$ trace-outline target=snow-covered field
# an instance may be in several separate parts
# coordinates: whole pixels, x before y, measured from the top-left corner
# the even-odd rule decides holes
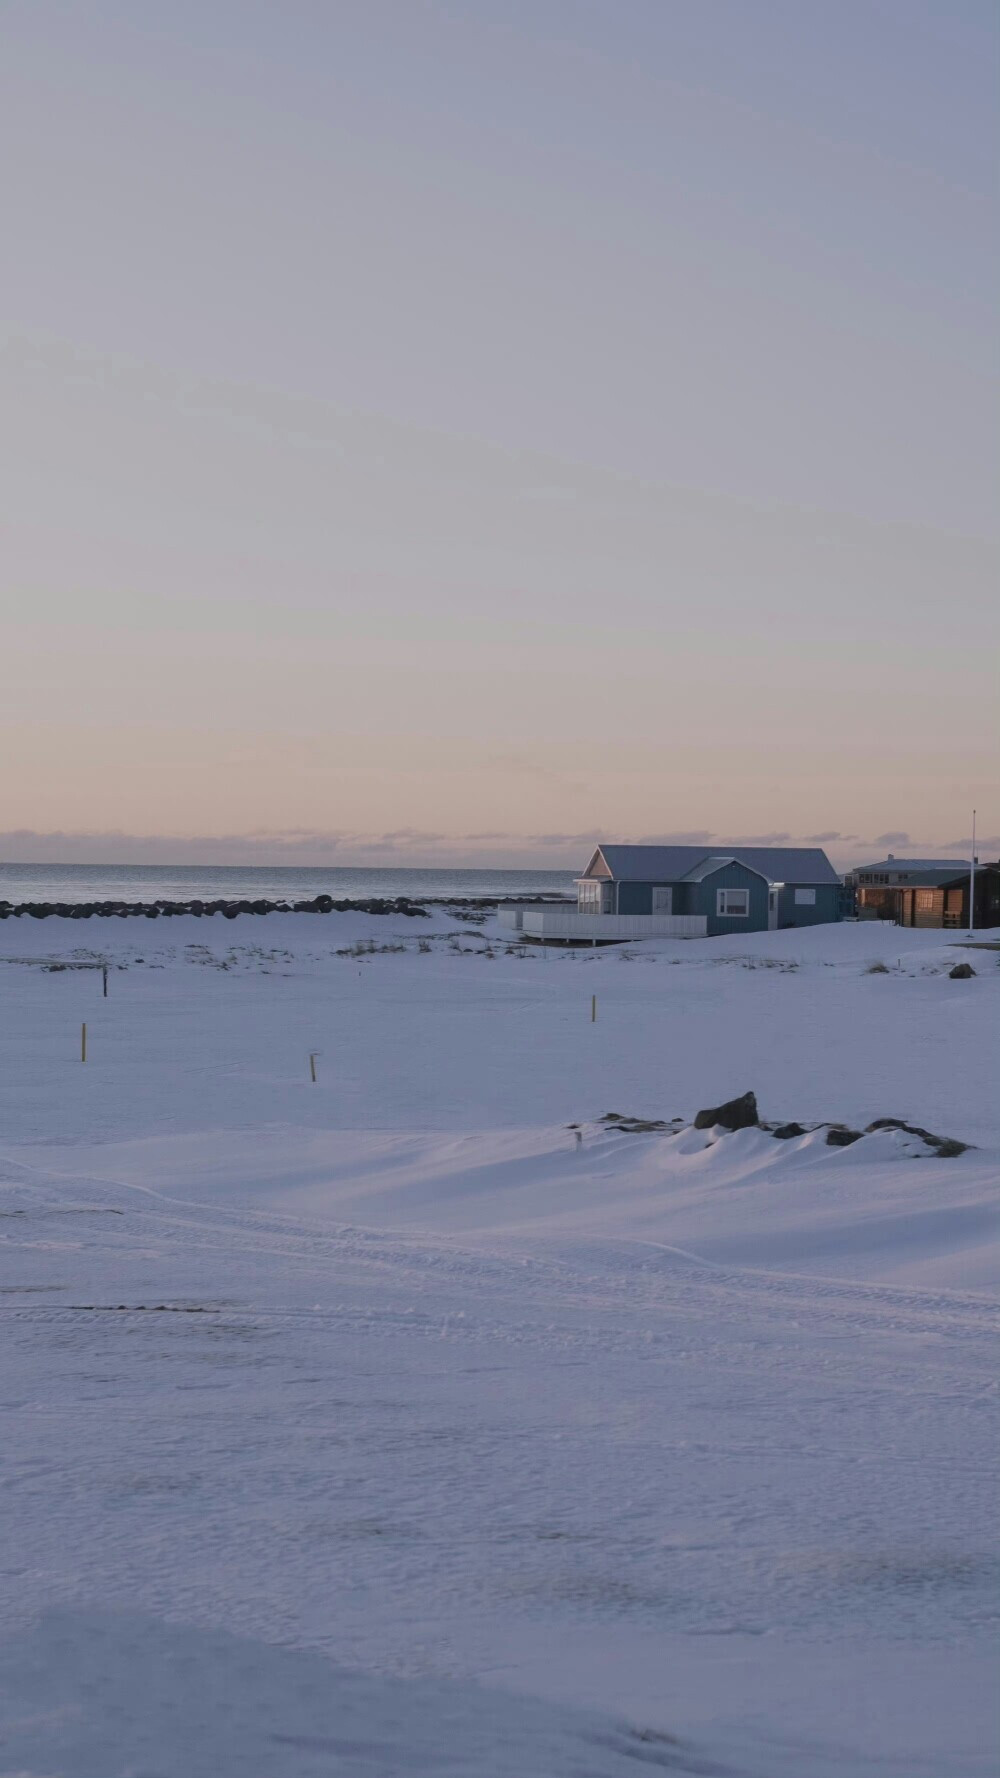
[[[440,911],[429,921],[339,916],[0,923],[0,1484],[0,1774],[46,1778],[394,1778],[398,1774],[611,1778],[645,1769],[758,1778],[963,1778],[995,1771],[999,1545],[996,1503],[1000,952],[956,950],[943,935],[863,925],[596,952],[510,952],[506,938]],[[765,1116],[853,1125],[893,1114],[976,1146],[946,1161],[893,1132],[834,1150],[819,1132],[781,1143],[764,1133],[620,1133],[599,1121],[607,1111],[681,1120],[752,1086]],[[68,967],[88,954],[111,963],[107,1000],[97,971]],[[964,957],[978,974],[953,982],[946,971]]]

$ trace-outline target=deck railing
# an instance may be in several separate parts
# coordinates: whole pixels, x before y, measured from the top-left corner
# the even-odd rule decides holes
[[[516,906],[499,909],[500,924],[533,939],[589,943],[634,941],[646,938],[697,938],[707,936],[707,918],[703,915],[623,915],[581,914],[577,910],[559,907]]]

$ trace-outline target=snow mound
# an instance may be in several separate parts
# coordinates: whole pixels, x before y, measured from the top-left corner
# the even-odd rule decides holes
[[[638,1768],[684,1775],[722,1771],[687,1754],[673,1737],[585,1712],[454,1680],[388,1678],[339,1668],[320,1655],[129,1615],[52,1613],[27,1635],[0,1648],[0,1714],[6,1726],[0,1741],[3,1773],[25,1778],[138,1778],[243,1778],[262,1771],[272,1778],[394,1778],[460,1778],[628,1778]]]

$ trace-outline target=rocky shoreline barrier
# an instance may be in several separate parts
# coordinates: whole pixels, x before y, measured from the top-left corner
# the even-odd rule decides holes
[[[486,913],[505,905],[544,905],[563,902],[568,898],[557,895],[489,898],[471,897],[428,898],[417,902],[405,897],[387,898],[336,898],[323,893],[305,901],[254,899],[171,900],[162,898],[147,903],[110,900],[77,903],[57,902],[12,902],[0,899],[0,920],[25,917],[39,920],[54,917],[74,919],[140,917],[151,919],[183,916],[236,918],[241,915],[261,916],[272,913],[303,913],[307,914],[358,913],[429,919],[433,907],[477,910]]]
[[[755,1092],[749,1091],[737,1098],[714,1107],[698,1110],[690,1127],[679,1116],[669,1120],[653,1119],[609,1112],[596,1121],[607,1129],[622,1134],[657,1134],[678,1135],[689,1127],[697,1131],[719,1130],[728,1133],[757,1128],[781,1142],[824,1130],[826,1146],[845,1149],[867,1136],[891,1131],[917,1139],[927,1153],[942,1158],[953,1158],[965,1153],[971,1145],[957,1139],[941,1137],[923,1127],[894,1116],[879,1117],[858,1130],[837,1122],[826,1121],[802,1123],[795,1120],[772,1121],[760,1117]],[[582,1128],[578,1123],[567,1127],[577,1132]]]

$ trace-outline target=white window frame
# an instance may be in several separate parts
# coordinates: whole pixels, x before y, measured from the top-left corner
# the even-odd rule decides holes
[[[814,887],[797,887],[794,892],[794,906],[816,906],[816,891]]]
[[[672,916],[672,886],[653,885],[651,895],[651,914],[663,916]],[[657,897],[666,897],[665,905],[661,902],[659,906],[657,903]]]
[[[720,918],[748,918],[750,913],[750,890],[746,887],[717,888],[716,909],[716,915]],[[743,906],[738,908],[729,907],[729,897],[743,897]]]

